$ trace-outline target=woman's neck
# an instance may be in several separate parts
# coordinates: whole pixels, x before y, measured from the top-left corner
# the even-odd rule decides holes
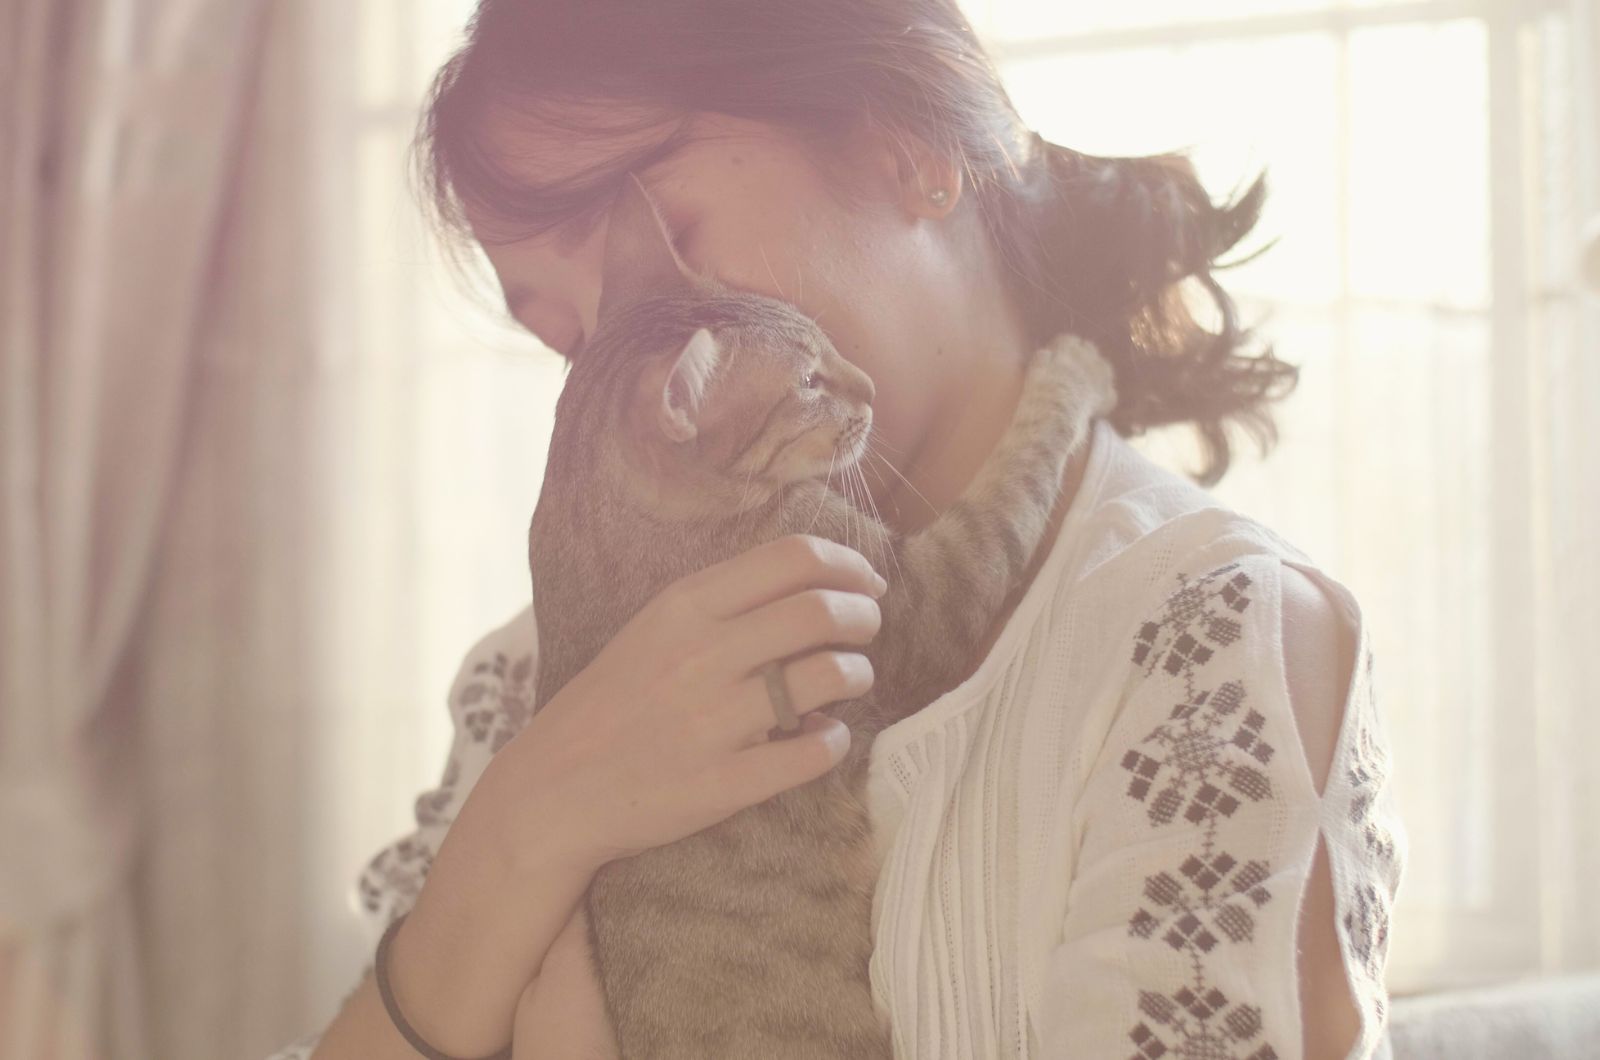
[[[932,522],[962,495],[1008,430],[1022,396],[1027,369],[1037,348],[1024,306],[1007,278],[1009,267],[974,213],[943,228],[948,245],[916,280],[921,299],[909,325],[920,333],[915,342],[930,355],[919,359],[917,386],[931,388],[934,398],[929,416],[899,443],[906,449],[890,452],[897,475],[886,471],[872,491],[882,519],[900,533],[911,533]]]

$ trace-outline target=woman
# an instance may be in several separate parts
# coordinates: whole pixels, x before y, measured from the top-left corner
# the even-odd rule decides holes
[[[1386,783],[1386,744],[1371,692],[1372,659],[1355,599],[1294,546],[1142,456],[1123,439],[1153,425],[1193,423],[1209,456],[1198,482],[1210,486],[1229,466],[1227,419],[1272,438],[1266,404],[1292,388],[1296,370],[1270,355],[1245,356],[1232,304],[1209,270],[1254,224],[1263,196],[1260,179],[1235,206],[1215,208],[1183,158],[1096,159],[1044,141],[1023,126],[958,7],[948,0],[571,4],[487,0],[436,83],[420,140],[427,184],[445,229],[483,247],[514,318],[563,356],[579,359],[595,324],[607,208],[625,175],[636,173],[658,204],[687,266],[799,305],[876,383],[875,428],[903,477],[885,474],[873,497],[888,523],[913,530],[958,496],[1002,433],[1019,398],[1025,356],[1062,330],[1092,337],[1114,363],[1121,402],[1067,469],[1050,533],[967,680],[876,738],[870,787],[882,867],[875,903],[871,984],[899,1056],[1345,1057],[1383,1052],[1385,931],[1405,852]],[[688,835],[831,769],[849,735],[816,708],[863,691],[872,680],[841,647],[871,639],[881,582],[850,549],[786,538],[669,587],[533,720],[525,716],[535,650],[531,607],[483,638],[463,664],[450,698],[457,734],[442,785],[417,800],[417,831],[375,856],[360,880],[363,902],[381,926],[408,912],[385,960],[393,1006],[431,1048],[451,1056],[575,1057],[616,1055],[585,941],[581,894],[599,865]],[[279,1057],[414,1057],[368,972],[329,1028]],[[787,669],[806,737],[751,746],[774,723],[757,668],[799,646],[816,650]],[[1182,297],[1186,277],[1210,291],[1223,328],[1203,331]],[[719,704],[725,737],[704,747],[705,704]]]

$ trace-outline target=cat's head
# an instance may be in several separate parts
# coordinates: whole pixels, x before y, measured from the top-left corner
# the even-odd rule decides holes
[[[873,382],[842,356],[815,322],[790,303],[729,287],[691,270],[676,253],[659,215],[644,189],[630,176],[612,209],[606,242],[599,319],[593,336],[577,357],[566,387],[605,393],[607,400],[583,402],[589,449],[637,500],[668,517],[689,519],[729,515],[763,504],[789,485],[839,472],[862,456],[872,419]]]

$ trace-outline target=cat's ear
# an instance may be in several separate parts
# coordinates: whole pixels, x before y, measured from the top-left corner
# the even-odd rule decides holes
[[[711,378],[721,361],[722,353],[712,333],[707,328],[700,328],[690,338],[672,362],[660,391],[659,424],[664,434],[674,442],[688,442],[698,434],[697,419],[704,402]]]
[[[674,250],[666,226],[653,202],[636,176],[629,172],[611,209],[602,264],[601,293],[597,316],[604,320],[619,306],[647,294],[656,294],[677,289],[690,290],[692,286],[689,272]]]

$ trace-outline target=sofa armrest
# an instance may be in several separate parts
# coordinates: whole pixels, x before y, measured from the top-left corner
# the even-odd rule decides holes
[[[1600,973],[1518,981],[1494,986],[1396,998],[1392,1000],[1389,1035],[1394,1060],[1559,1060],[1600,1056]]]

